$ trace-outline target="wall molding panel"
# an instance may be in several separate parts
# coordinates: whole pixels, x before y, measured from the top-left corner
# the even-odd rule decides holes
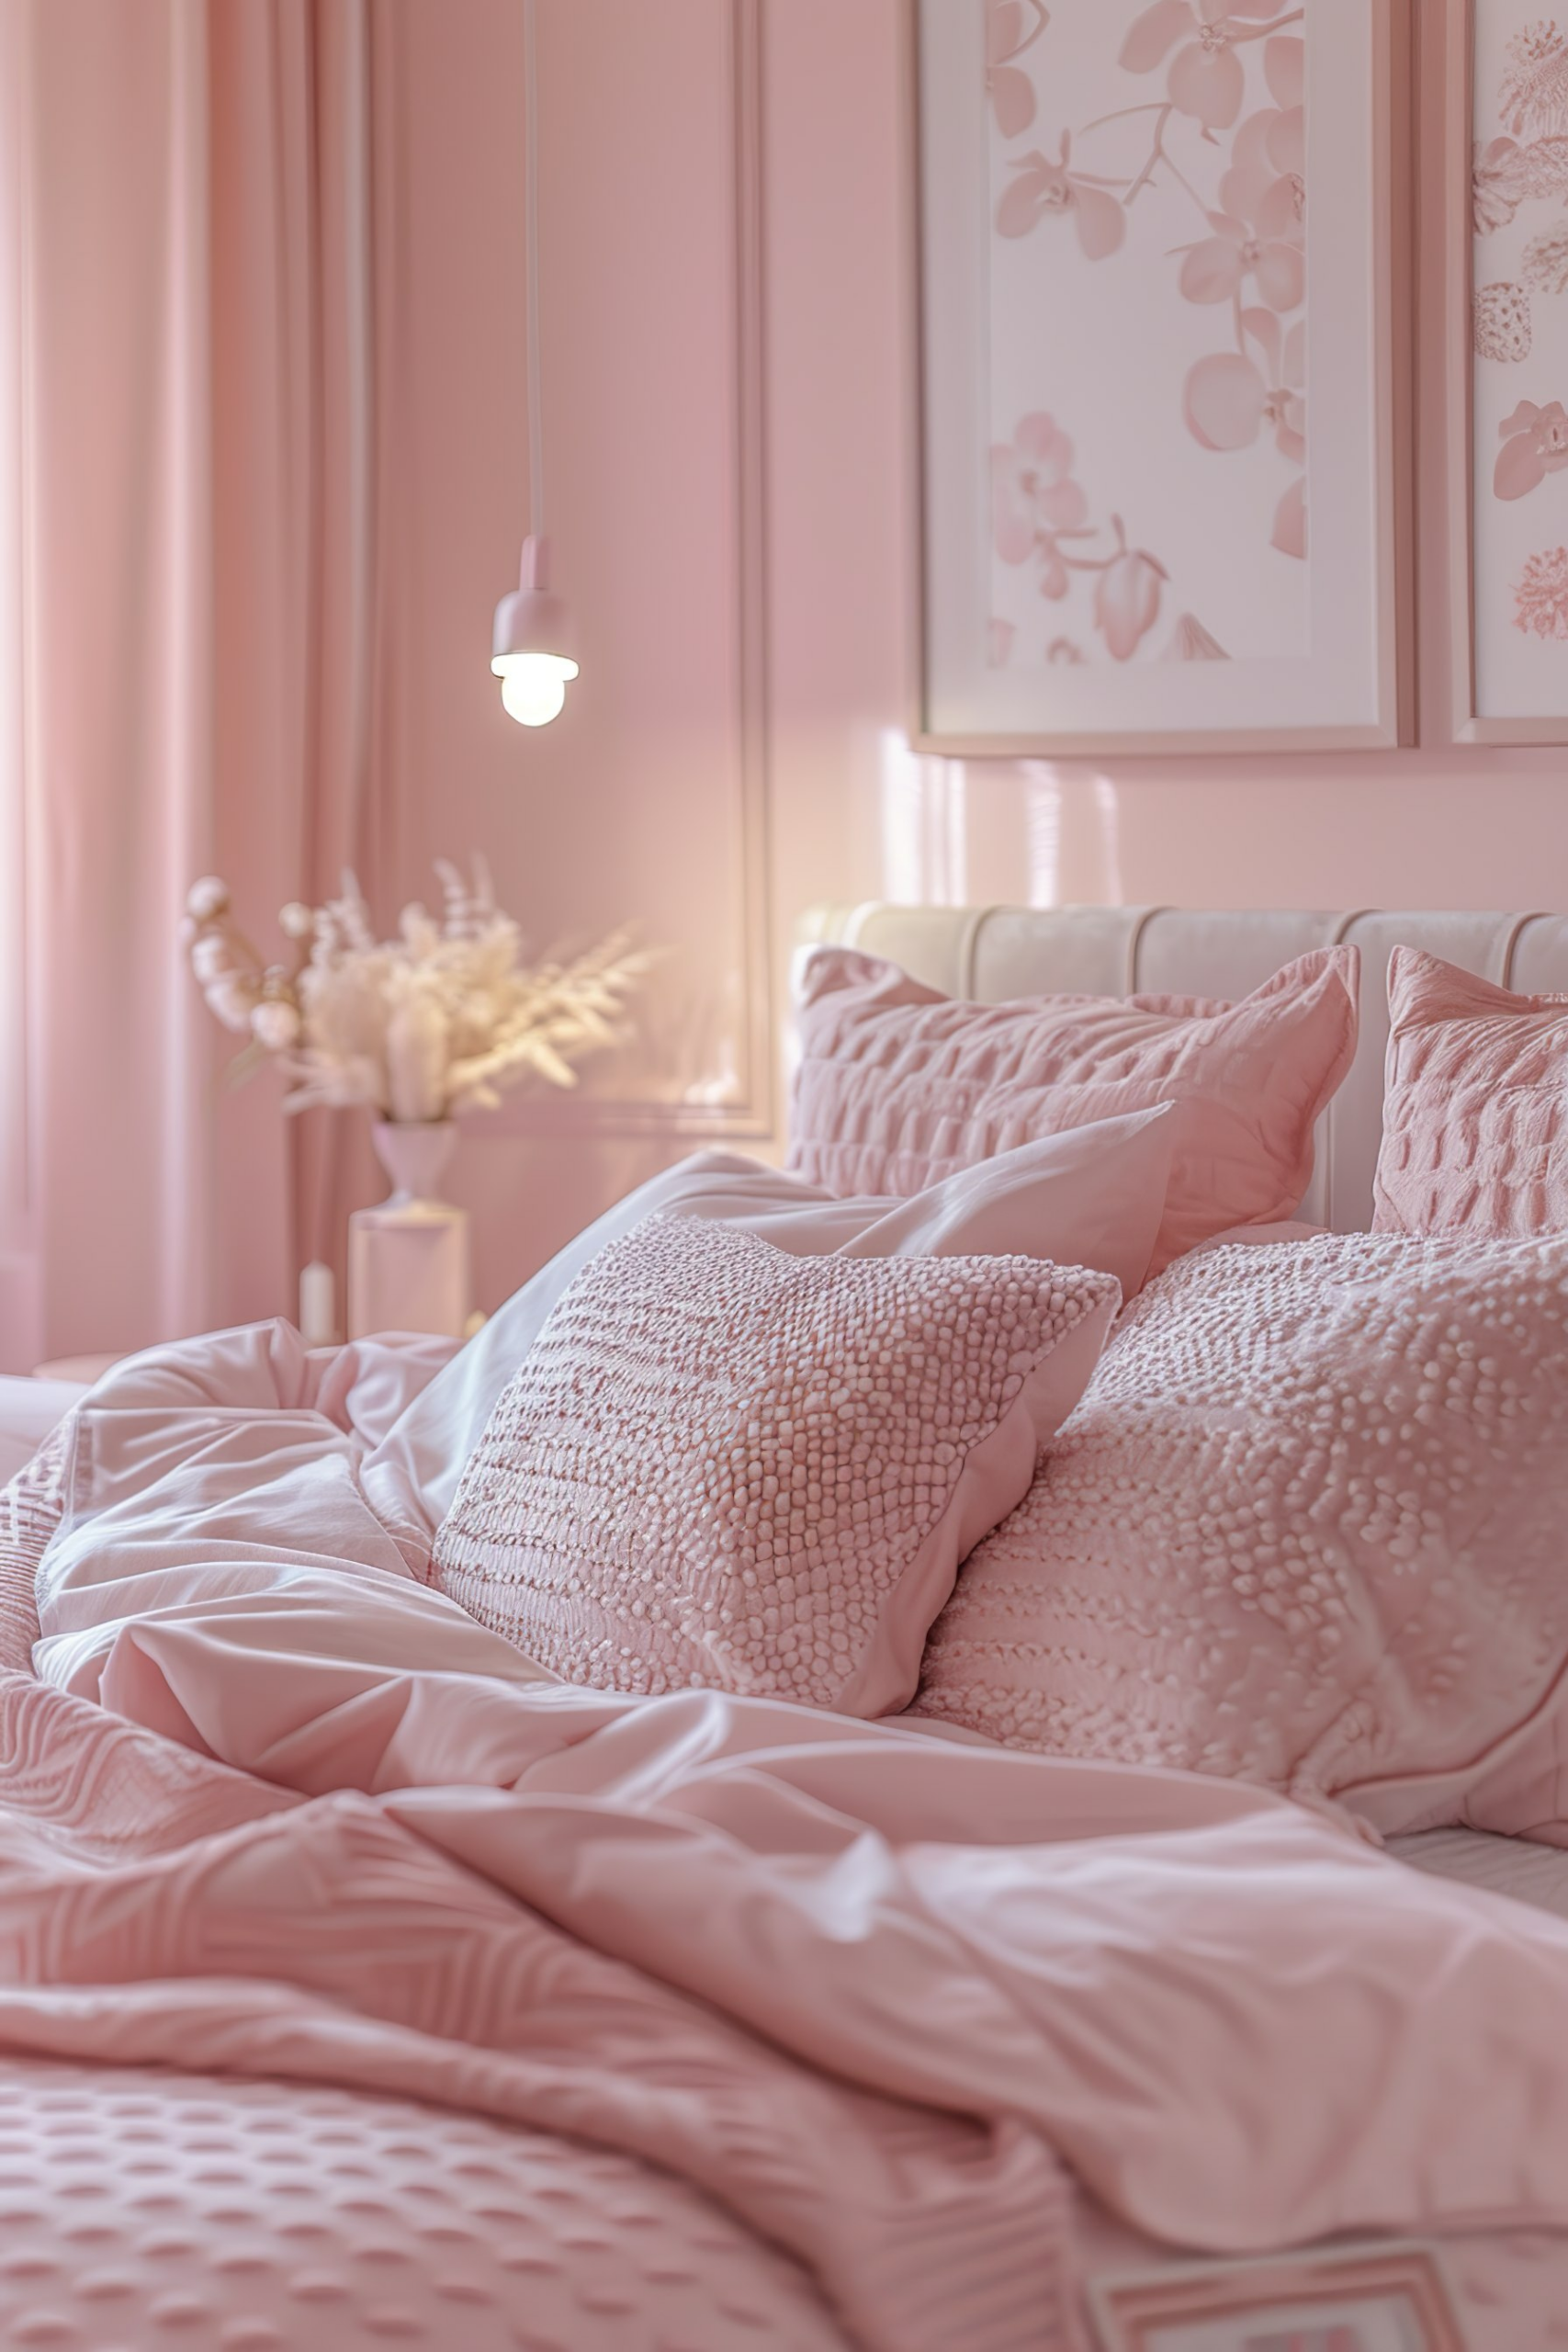
[[[634,1095],[616,1091],[612,1075],[598,1081],[590,1064],[581,1091],[566,1096],[532,1092],[513,1096],[476,1134],[570,1140],[589,1136],[667,1137],[697,1147],[705,1140],[768,1139],[777,1125],[776,995],[772,932],[771,799],[763,152],[762,0],[703,0],[723,58],[728,96],[728,220],[724,287],[716,291],[728,311],[728,353],[732,418],[722,492],[729,511],[731,570],[727,594],[733,622],[731,717],[724,766],[726,814],[732,837],[725,906],[714,908],[713,934],[728,930],[736,943],[728,976],[729,1035],[738,1050],[720,1100],[709,1071],[691,1069],[692,1095]],[[657,905],[642,924],[650,943],[659,945]],[[675,808],[672,823],[691,825],[690,811]],[[646,462],[657,467],[660,452],[649,446]]]

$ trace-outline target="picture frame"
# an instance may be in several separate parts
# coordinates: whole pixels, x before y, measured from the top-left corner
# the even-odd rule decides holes
[[[1435,716],[1435,732],[1456,744],[1541,746],[1568,744],[1568,558],[1556,563],[1568,538],[1568,514],[1554,446],[1537,474],[1531,445],[1553,439],[1552,404],[1568,386],[1568,289],[1559,295],[1557,276],[1530,285],[1543,243],[1561,219],[1568,243],[1568,187],[1547,188],[1508,170],[1541,133],[1532,118],[1514,141],[1500,108],[1510,43],[1539,27],[1543,12],[1511,0],[1442,0],[1423,73],[1425,119],[1443,123],[1438,151],[1427,164],[1422,203],[1440,233],[1440,251],[1427,254],[1438,345],[1427,338],[1421,363],[1441,392],[1441,435],[1423,508],[1439,517],[1446,544],[1434,551],[1433,576],[1447,584],[1447,708]]]
[[[1258,7],[1247,36],[1245,90],[1223,133],[1199,117],[1226,115],[1228,93],[1194,85],[1193,40],[1165,53],[1139,22],[1170,13],[1122,0],[909,0],[917,184],[918,426],[922,560],[917,626],[915,749],[968,757],[1303,751],[1393,746],[1414,734],[1410,549],[1412,451],[1394,430],[1396,391],[1409,383],[1409,16],[1404,0],[1279,0]],[[1297,183],[1321,184],[1307,226],[1279,218],[1280,189],[1298,159]],[[1222,195],[1272,217],[1215,220]],[[1154,143],[1140,164],[1136,118]]]
[[[1089,2285],[1091,2311],[1101,2352],[1470,2352],[1457,2313],[1452,2288],[1438,2247],[1411,2241],[1254,2260],[1201,2263],[1102,2278]]]

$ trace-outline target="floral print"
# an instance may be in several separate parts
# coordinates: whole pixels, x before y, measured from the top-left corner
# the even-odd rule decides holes
[[[1519,630],[1544,639],[1568,641],[1568,548],[1559,547],[1530,557],[1515,589],[1515,625]]]
[[[1184,613],[1179,619],[1163,658],[1167,661],[1224,661],[1231,658],[1209,630],[1190,613]]]
[[[1508,224],[1529,192],[1529,173],[1524,152],[1512,138],[1493,139],[1484,148],[1478,141],[1473,150],[1472,209],[1473,232],[1478,235],[1493,233]]]
[[[1094,605],[1096,622],[1114,659],[1128,660],[1158,616],[1163,584],[1169,577],[1164,567],[1145,550],[1122,550],[1107,564],[1096,585]]]
[[[1497,498],[1510,500],[1523,496],[1543,481],[1548,474],[1568,466],[1568,414],[1561,401],[1554,401],[1542,408],[1524,400],[1500,427],[1505,440],[1495,468],[1495,491]]]
[[[1058,160],[1053,164],[1039,149],[1015,160],[1011,167],[1018,175],[1002,199],[996,219],[999,233],[1012,237],[1025,236],[1043,217],[1054,215],[1074,220],[1081,249],[1091,261],[1105,258],[1122,244],[1126,231],[1122,203],[1095,180],[1067,170],[1072,138],[1065,130],[1061,137]]]
[[[1555,17],[1521,23],[1506,40],[1499,25],[1491,50],[1478,49],[1479,103],[1491,74],[1495,96],[1490,123],[1478,110],[1471,177],[1475,277],[1472,309],[1478,485],[1490,463],[1494,521],[1478,510],[1475,555],[1478,660],[1485,670],[1499,659],[1507,697],[1533,693],[1502,650],[1509,631],[1553,649],[1568,641],[1568,549],[1557,545],[1529,553],[1528,522],[1505,522],[1505,511],[1527,501],[1561,517],[1563,490],[1553,487],[1553,477],[1568,475],[1568,396],[1560,396],[1568,321],[1557,305],[1568,302],[1568,34]],[[1484,437],[1495,434],[1495,457],[1487,459]]]
[[[1120,61],[1129,73],[1156,71],[1177,43],[1181,44],[1169,66],[1167,84],[1171,104],[1212,130],[1228,129],[1236,119],[1245,96],[1246,75],[1236,51],[1239,43],[1259,38],[1258,21],[1279,17],[1285,0],[1156,0],[1128,30]]]
[[[1287,312],[1300,306],[1305,292],[1305,257],[1299,243],[1281,239],[1260,239],[1251,234],[1245,221],[1222,212],[1213,216],[1216,235],[1189,249],[1181,269],[1180,289],[1187,300],[1199,304],[1235,300],[1252,281],[1263,301],[1277,311]]]
[[[1129,660],[1158,616],[1167,570],[1147,549],[1129,549],[1121,517],[1110,517],[1111,549],[1103,548],[1104,533],[1090,522],[1088,497],[1073,476],[1074,445],[1051,415],[1038,412],[1021,420],[1011,443],[992,448],[993,540],[998,556],[1009,565],[1034,564],[1040,595],[1057,602],[1068,594],[1074,573],[1095,574],[1094,621],[1114,660]],[[1070,639],[1058,636],[1046,650],[1048,662],[1079,662],[1085,657]],[[995,636],[998,624],[993,620],[990,664],[998,667]]]
[[[1477,236],[1493,234],[1510,224],[1522,204],[1530,198],[1568,198],[1568,133],[1555,132],[1523,145],[1509,137],[1495,138],[1484,146],[1477,142],[1473,150],[1472,190],[1472,228]]]
[[[1204,466],[1263,446],[1281,468],[1271,485],[1264,476],[1257,526],[1260,561],[1301,563],[1307,555],[1305,22],[1311,0],[1162,0],[1108,23],[1105,58],[1130,77],[1129,102],[1093,120],[1051,121],[1051,11],[1039,0],[985,0],[987,96],[1000,139],[1020,143],[1003,155],[994,198],[996,235],[1010,242],[1061,236],[1097,269],[1115,266],[1137,209],[1191,214],[1186,242],[1140,243],[1139,266],[1165,266],[1179,300],[1214,322],[1213,347],[1192,362],[1180,387],[1178,414]],[[1224,648],[1189,613],[1180,616],[1162,654],[1155,632],[1174,594],[1170,564],[1138,540],[1100,487],[1093,492],[1077,472],[1070,423],[1043,405],[1001,426],[990,454],[994,552],[1001,564],[1026,570],[1036,593],[1076,626],[1036,635],[1012,596],[1002,597],[1015,630],[989,659],[1056,662],[1089,657],[1228,660]]]
[[[1275,105],[1252,111],[1239,126],[1232,144],[1230,166],[1220,182],[1221,207],[1250,223],[1261,236],[1300,238],[1304,222],[1305,186],[1304,42],[1281,35],[1269,40],[1264,52],[1264,77]]]
[[[1568,41],[1554,20],[1542,20],[1522,30],[1510,44],[1510,63],[1499,93],[1499,112],[1508,130],[1519,137],[1531,132],[1561,132],[1568,129]]]
[[[1088,522],[1088,502],[1082,488],[1072,479],[1073,446],[1050,415],[1041,413],[1021,419],[1012,443],[992,450],[993,534],[996,551],[1004,562],[1016,565],[1034,560],[1040,565],[1040,594],[1056,600],[1066,595],[1069,585],[1068,567],[1060,550],[1060,537],[1080,530]]]
[[[1480,357],[1514,365],[1529,357],[1533,346],[1533,322],[1529,294],[1522,286],[1511,281],[1501,281],[1477,288],[1472,302],[1473,347]]]
[[[1521,275],[1525,282],[1538,290],[1555,296],[1568,292],[1568,220],[1560,220],[1531,238],[1525,247]]]
[[[1304,6],[1283,0],[1154,0],[1127,27],[1116,57],[1129,76],[1162,76],[1164,95],[1036,141],[1008,159],[994,220],[998,236],[1018,241],[1069,221],[1085,259],[1104,266],[1122,249],[1133,208],[1151,187],[1195,208],[1200,233],[1171,254],[1181,300],[1229,321],[1229,347],[1212,351],[1190,367],[1181,391],[1181,417],[1199,448],[1218,458],[1269,440],[1290,469],[1260,517],[1268,548],[1294,562],[1307,553],[1305,345],[1306,255],[1305,93]],[[1093,573],[1093,628],[1113,661],[1127,662],[1145,645],[1158,617],[1170,575],[1162,560],[1131,544],[1118,516],[1098,531],[1089,524],[1089,499],[1073,473],[1073,445],[1059,421],[1042,410],[1019,421],[1012,440],[992,449],[994,545],[1002,562],[1032,566],[1040,595],[1057,604],[1071,597],[1076,574]],[[1026,20],[1021,0],[987,0],[988,92],[1003,136],[1033,125],[1040,111],[1039,88],[1016,61],[1046,28]],[[1137,117],[1148,120],[1148,149],[1140,168],[1101,169],[1101,131]],[[1213,641],[1196,623],[1177,637],[1184,646]],[[1004,72],[1030,80],[1030,98],[998,77]],[[1056,638],[1043,652],[1048,660],[1071,639]],[[1226,658],[1218,650],[1172,658]]]
[[[1189,428],[1204,447],[1224,452],[1254,444],[1266,424],[1271,425],[1279,452],[1297,464],[1304,460],[1304,331],[1300,322],[1282,336],[1274,312],[1256,310],[1241,313],[1242,351],[1214,355],[1196,363],[1187,378],[1184,398]]]
[[[1270,543],[1283,554],[1304,560],[1307,550],[1306,484],[1304,476],[1297,479],[1282,495],[1276,509]]]
[[[1016,62],[1045,28],[1050,17],[1041,0],[987,0],[987,84],[998,128],[1004,137],[1012,138],[1028,130],[1035,119],[1038,99],[1030,74]]]

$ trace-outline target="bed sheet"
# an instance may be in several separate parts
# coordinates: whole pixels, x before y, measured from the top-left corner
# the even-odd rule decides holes
[[[380,2352],[388,2345],[461,2346],[466,2352],[845,2352],[849,2344],[804,2268],[677,2176],[615,2150],[456,2110],[315,2083],[254,2081],[156,2067],[87,2066],[9,2053],[0,2060],[0,2339],[66,2352],[160,2352],[195,2344],[217,2352]],[[0,1487],[12,1477],[87,1391],[84,1385],[0,1376]],[[412,1391],[432,1368],[419,1356],[404,1367]]]
[[[1516,1899],[1559,1917],[1568,1920],[1568,1849],[1531,1840],[1461,1828],[1443,1828],[1390,1839],[1389,1850],[1412,1866],[1427,1873]]]
[[[421,1585],[416,1532],[372,1514],[354,1487],[355,1395],[373,1427],[389,1396],[368,1357],[307,1365],[293,1337],[264,1330],[145,1361],[105,1385],[34,1482],[11,1489],[10,1532],[39,1581],[0,1595],[0,2067],[62,2086],[79,2151],[102,2140],[90,2102],[156,2082],[176,2121],[130,2117],[175,2245],[168,2258],[211,2267],[221,2211],[181,2224],[180,2183],[231,2171],[235,2230],[281,2231],[288,2199],[250,2200],[228,2098],[329,2103],[346,2165],[367,2165],[361,2101],[451,2117],[491,2143],[588,2146],[717,2211],[751,2261],[788,2246],[789,2329],[827,2310],[844,2341],[886,2352],[1077,2352],[1065,2158],[1134,2249],[1166,2242],[1242,2250],[1373,2229],[1500,2249],[1485,2293],[1518,2304],[1517,2272],[1568,2223],[1567,1927],[1399,1864],[1334,1820],[1226,1781],[1025,1758],[705,1691],[630,1702],[547,1682]],[[90,2331],[22,2273],[18,2344],[141,2345]],[[129,2184],[100,2170],[58,2196],[62,2232],[123,2227]],[[525,2302],[503,2319],[530,2352],[598,2352],[580,2312],[559,2326]],[[266,2311],[227,2312],[221,2352],[266,2352]],[[40,2157],[24,2130],[11,2191],[36,2199]],[[373,2337],[400,2331],[394,2296],[362,2321]],[[332,2245],[324,2312],[357,2257]],[[1517,2352],[1492,2320],[1472,2352]],[[564,2251],[592,2271],[593,2232]]]
[[[129,2067],[90,2067],[0,2059],[0,2341],[73,2352],[381,2352],[394,2345],[491,2352],[856,2352],[801,2267],[670,2173],[583,2142],[363,2092]],[[1470,2352],[1547,2352],[1568,2344],[1568,2234],[1524,2230],[1448,2239],[1444,2251]],[[1085,2199],[1077,2222],[1082,2279],[1180,2260]]]
[[[41,1381],[0,1374],[0,1487],[22,1468],[41,1442],[87,1391],[83,1385],[73,1382]]]
[[[1444,2239],[1443,2253],[1468,2352],[1553,2352],[1568,2346],[1568,2232],[1520,2230],[1453,2234]],[[1417,1871],[1517,1901],[1568,1920],[1568,1852],[1556,1847],[1461,1828],[1446,1828],[1390,1839],[1388,1851]],[[1125,2227],[1092,2199],[1084,2201],[1079,2226],[1080,2256],[1087,2278],[1181,2266],[1182,2257]]]
[[[77,2352],[385,2352],[388,2346],[461,2347],[461,2352],[846,2352],[846,2341],[801,2268],[675,2177],[615,2152],[419,2104],[333,2088],[9,2060],[0,2066],[0,2342]]]

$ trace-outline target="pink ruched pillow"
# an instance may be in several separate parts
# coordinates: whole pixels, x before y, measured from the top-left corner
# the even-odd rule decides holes
[[[1374,1231],[1515,1235],[1568,1229],[1568,997],[1514,993],[1415,948],[1396,947],[1390,960],[1389,984],[1392,1026],[1386,1064],[1383,1133],[1374,1187]]]
[[[903,1705],[915,1690],[923,1641],[962,1558],[1027,1492],[1038,1452],[1083,1393],[1121,1295],[1111,1276],[1025,1258],[797,1258],[708,1219],[652,1218],[604,1250],[578,1275],[496,1406],[437,1536],[433,1572],[443,1591],[566,1680],[644,1693],[699,1684],[872,1715]]]
[[[1276,1222],[1294,1213],[1312,1177],[1314,1125],[1354,1058],[1359,951],[1346,944],[1304,955],[1238,1004],[1151,996],[1122,999],[1058,996],[986,1006],[947,999],[886,962],[848,949],[818,949],[805,965],[800,1008],[801,1059],[794,1093],[789,1166],[839,1193],[912,1193],[952,1172],[1041,1136],[1169,1101],[1179,1111],[1171,1178],[1151,1271],[1232,1226]]]
[[[1355,1235],[1267,1247],[1227,1243],[1185,1260],[1146,1288],[1109,1347],[1083,1402],[1047,1453],[1026,1501],[968,1560],[930,1641],[916,1712],[1043,1752],[1188,1769],[1352,1800],[1388,1831],[1462,1818],[1466,1792],[1555,1692],[1568,1657],[1568,1238],[1485,1242]],[[1543,1745],[1568,1759],[1563,1693]]]

